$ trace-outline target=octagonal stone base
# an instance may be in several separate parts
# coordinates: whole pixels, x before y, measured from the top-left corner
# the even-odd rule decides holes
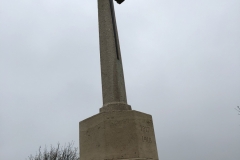
[[[93,116],[84,120],[79,123],[80,131],[80,160],[143,160],[150,159],[154,160],[158,160],[157,148],[156,143],[153,125],[152,116],[144,113],[132,110],[127,111],[123,111],[103,112]]]

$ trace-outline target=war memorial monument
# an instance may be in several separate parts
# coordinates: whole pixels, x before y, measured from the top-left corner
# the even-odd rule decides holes
[[[100,113],[99,113],[80,122],[79,127],[80,135],[79,139],[80,143],[80,160],[158,160],[158,156],[153,124],[152,116],[148,114],[133,110],[127,101],[124,78],[121,55],[114,8],[113,0],[98,0],[98,13],[99,29],[100,51],[101,69],[102,89],[103,105],[100,109]],[[124,0],[116,0],[117,3],[121,4]]]

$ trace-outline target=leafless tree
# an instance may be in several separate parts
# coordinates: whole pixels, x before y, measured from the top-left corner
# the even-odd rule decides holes
[[[238,105],[237,108],[235,108],[239,113],[240,116],[240,107]]]
[[[74,148],[73,145],[75,143],[71,142],[66,146],[60,148],[60,146],[59,142],[56,148],[52,146],[51,145],[50,151],[47,151],[47,147],[46,146],[43,152],[41,152],[41,145],[39,148],[39,154],[38,152],[35,156],[31,155],[28,158],[28,160],[80,160],[78,152],[78,148]]]

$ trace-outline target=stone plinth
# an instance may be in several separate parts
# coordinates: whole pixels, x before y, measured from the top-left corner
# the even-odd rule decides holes
[[[158,160],[158,156],[154,131],[152,117],[151,115],[136,111],[132,110],[128,111],[103,112],[93,116],[84,120],[79,123],[80,131],[80,160],[120,160],[118,159],[144,160],[149,159]]]

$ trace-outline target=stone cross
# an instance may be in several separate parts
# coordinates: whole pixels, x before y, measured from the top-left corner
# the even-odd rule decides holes
[[[121,54],[118,35],[115,14],[113,0],[98,0],[98,12],[99,28],[100,50],[101,69],[102,87],[103,105],[101,109],[100,107],[100,112],[105,112],[117,110],[131,110],[131,106],[127,104],[127,100],[125,86],[123,70],[122,63]],[[120,4],[125,0],[116,0]]]
[[[127,101],[123,74],[122,61],[120,49],[114,10],[113,0],[98,0],[99,31],[100,43],[101,74],[102,78],[103,107],[101,108],[99,113],[84,120],[79,123],[79,129],[80,133],[79,136],[80,160],[159,160],[158,157],[156,142],[153,124],[152,116],[148,114],[133,110],[131,110],[131,106],[127,104]],[[125,0],[116,0],[120,4]]]

